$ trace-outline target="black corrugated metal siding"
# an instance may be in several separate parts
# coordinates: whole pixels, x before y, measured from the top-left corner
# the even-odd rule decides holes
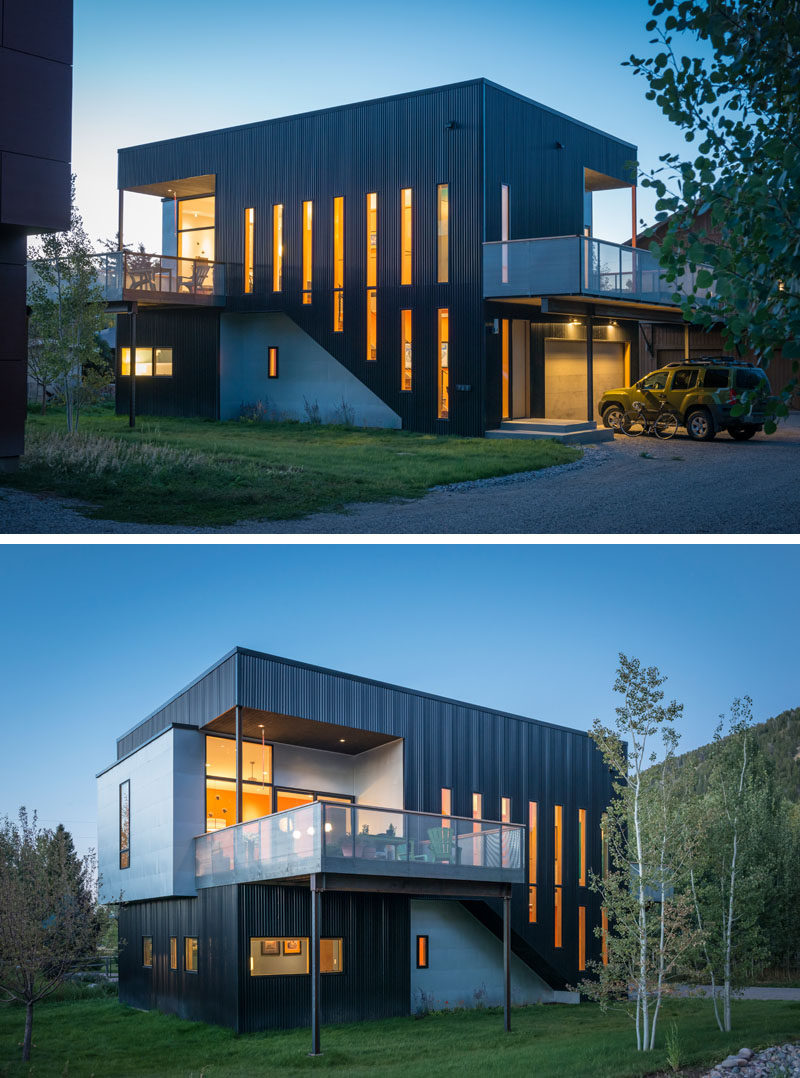
[[[404,425],[415,430],[483,434],[481,395],[483,323],[481,294],[482,160],[482,82],[474,82],[121,150],[119,156],[119,187],[124,188],[195,175],[216,174],[216,258],[229,264],[229,292],[241,292],[245,207],[256,208],[255,294],[230,296],[228,311],[284,311],[403,418]],[[378,192],[378,361],[366,362],[366,193]],[[345,197],[345,333],[333,333],[332,278],[332,198]],[[473,387],[469,392],[452,390],[450,420],[443,423],[436,420],[437,374],[437,309],[441,306],[450,310],[450,382]],[[447,181],[450,186],[450,283],[436,283],[436,186]],[[306,199],[314,202],[313,304],[302,306],[300,291],[301,204]],[[400,287],[400,189],[413,188],[413,286]],[[284,204],[284,281],[281,295],[271,294],[272,205]],[[400,308],[412,308],[414,377],[412,393],[400,393],[401,353]]]
[[[408,1015],[410,1006],[409,927],[409,898],[402,896],[331,892],[322,894],[322,937],[343,938],[343,972],[321,975],[321,1019],[326,1023]],[[310,982],[308,976],[250,977],[247,965],[250,937],[277,935],[310,937],[310,893],[308,889],[255,884],[239,888],[239,954],[245,956],[240,965],[240,1028],[243,1033],[268,1028],[285,1028],[310,1024]]]
[[[119,1001],[138,1008],[156,1009],[188,1019],[204,1021],[238,1028],[238,986],[236,957],[238,905],[235,885],[201,890],[197,898],[171,898],[121,905],[119,917],[119,935],[122,942],[119,959]],[[187,973],[184,969],[184,936],[198,936],[198,973]],[[153,936],[153,967],[148,969],[142,965],[142,936]],[[178,971],[169,969],[169,936],[178,936]]]
[[[136,377],[137,415],[152,414],[189,417],[219,418],[218,385],[219,315],[216,310],[184,310],[142,311],[137,315],[137,347],[171,347],[173,351],[173,375],[169,377]],[[130,315],[118,316],[118,342],[116,408],[118,414],[127,414],[129,409],[130,378],[119,375],[120,366],[119,349],[130,345]]]
[[[117,759],[120,759],[174,724],[202,726],[235,705],[236,655],[231,655],[199,678],[156,711],[117,740]]]

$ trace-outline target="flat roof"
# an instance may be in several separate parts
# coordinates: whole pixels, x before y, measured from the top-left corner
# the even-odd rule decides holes
[[[487,705],[477,704],[359,675],[283,657],[240,646],[236,646],[182,688],[161,705],[118,737],[118,742],[179,698],[214,670],[236,655],[241,654],[321,674],[338,677],[392,691],[404,693],[471,710],[489,712],[496,715],[588,737],[588,731],[564,725],[504,711]]]
[[[468,86],[483,85],[507,94],[560,118],[636,151],[635,145],[528,97],[483,77],[479,78],[343,104],[244,124],[198,132],[121,148],[116,152],[123,153],[147,147],[189,139],[223,134],[234,131],[241,131],[334,112],[450,90]]]

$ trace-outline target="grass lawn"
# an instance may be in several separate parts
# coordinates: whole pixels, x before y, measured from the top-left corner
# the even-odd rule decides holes
[[[267,1074],[290,1076],[322,1072],[353,1077],[428,1078],[432,1075],[562,1078],[622,1078],[668,1070],[663,1042],[671,1021],[677,1023],[685,1065],[709,1064],[746,1045],[754,1049],[800,1036],[800,1003],[741,1001],[733,1003],[733,1034],[718,1033],[709,1001],[677,1000],[664,1005],[657,1050],[644,1056],[632,1049],[633,1029],[629,1018],[617,1013],[602,1014],[596,1005],[548,1005],[514,1009],[511,1034],[504,1034],[500,1010],[447,1013],[322,1028],[322,1056],[310,1059],[308,1029],[236,1036],[229,1031],[150,1012],[138,1012],[107,998],[41,1004],[35,1011],[31,1070],[14,1060],[23,1029],[24,1011],[17,1007],[0,1009],[0,1076],[94,1076],[98,1078],[143,1078],[150,1076],[221,1078]]]
[[[91,504],[87,516],[124,522],[194,526],[220,526],[253,519],[283,520],[301,517],[317,511],[339,509],[347,503],[422,496],[433,485],[534,470],[579,459],[581,450],[551,441],[489,440],[292,423],[272,424],[140,417],[133,431],[106,406],[81,417],[78,436],[66,435],[63,411],[54,409],[45,416],[29,414],[26,433],[27,447],[19,472],[2,477],[1,483],[16,489],[83,499]]]

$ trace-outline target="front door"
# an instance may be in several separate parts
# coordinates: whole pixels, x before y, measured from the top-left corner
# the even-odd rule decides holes
[[[513,319],[511,323],[511,418],[524,418],[530,416],[530,323],[526,320]]]

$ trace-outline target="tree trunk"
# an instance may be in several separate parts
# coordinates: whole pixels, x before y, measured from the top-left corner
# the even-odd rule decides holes
[[[23,1042],[22,1057],[23,1062],[28,1062],[30,1058],[33,1018],[33,1002],[26,1003],[26,1016],[24,1038]]]
[[[46,414],[46,383],[42,383],[42,393],[41,412],[42,416]]]

